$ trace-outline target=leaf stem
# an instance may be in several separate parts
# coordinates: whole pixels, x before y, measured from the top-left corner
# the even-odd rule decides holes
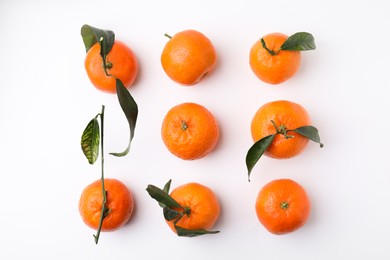
[[[280,206],[283,210],[287,210],[289,206],[289,203],[287,201],[283,201],[280,205]]]
[[[109,62],[107,62],[106,55],[107,55],[106,44],[102,42],[106,40],[104,39],[106,38],[102,37],[99,39],[99,43],[101,48],[101,53],[100,53],[102,58],[103,64],[104,69],[106,76],[113,76],[106,71],[112,67],[112,64]]]
[[[188,127],[187,123],[183,120],[181,123],[181,128],[184,132],[185,131],[189,128]]]
[[[94,235],[96,245],[98,242],[103,222],[104,218],[108,215],[110,211],[107,207],[106,205],[107,199],[104,182],[104,137],[104,113],[105,107],[106,106],[102,105],[102,110],[100,114],[101,128],[101,140],[100,145],[101,143],[101,183],[103,200],[102,202],[102,206],[99,224],[96,235]]]
[[[276,134],[281,134],[286,138],[284,139],[289,139],[294,137],[293,135],[289,135],[286,133],[292,130],[288,130],[284,124],[283,126],[283,124],[278,127],[274,121],[272,119],[271,122],[275,128],[276,130]]]
[[[268,47],[267,47],[265,42],[263,38],[261,38],[262,47],[266,50],[267,50],[267,52],[273,56],[277,55],[279,53],[280,49],[276,52],[273,50],[268,49]]]

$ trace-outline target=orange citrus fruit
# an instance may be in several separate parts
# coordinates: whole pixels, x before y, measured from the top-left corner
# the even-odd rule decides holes
[[[176,201],[184,208],[188,208],[190,213],[188,215],[186,214],[175,224],[182,228],[193,230],[198,229],[203,229],[208,230],[212,228],[218,219],[220,214],[220,206],[217,198],[214,192],[209,188],[205,186],[198,183],[189,183],[176,187],[169,195]],[[176,233],[176,230],[174,224],[174,220],[170,221],[166,221],[170,228]],[[182,209],[178,209],[179,211]]]
[[[311,122],[310,118],[306,110],[300,105],[290,101],[281,100],[279,101],[269,102],[260,107],[253,117],[251,124],[251,131],[252,137],[255,142],[263,138],[272,134],[275,134],[277,129],[281,132],[289,130],[293,130],[299,127],[305,126],[309,126]],[[307,146],[309,140],[298,133],[290,131],[286,135],[280,134],[276,135],[273,141],[264,154],[270,157],[280,159],[291,158],[301,153]]]
[[[300,51],[280,50],[283,43],[287,40],[288,36],[281,33],[273,33],[266,35],[262,38],[270,51],[275,54],[272,54],[265,48],[260,40],[256,41],[251,48],[249,58],[250,62],[250,66],[255,75],[261,80],[267,83],[274,84],[279,84],[291,78],[297,71],[301,62],[301,55]]]
[[[110,51],[106,56],[107,74],[105,71],[102,58],[100,54],[100,44],[96,43],[90,48],[86,55],[85,62],[85,69],[90,80],[96,88],[104,92],[111,93],[116,93],[116,78],[120,79],[125,87],[130,87],[135,80],[138,72],[138,63],[135,55],[133,51],[123,43],[119,41],[115,41]]]
[[[114,179],[109,179],[105,178],[104,182],[106,193],[106,199],[107,197],[106,206],[109,211],[108,215],[104,218],[101,231],[113,231],[118,229],[127,223],[132,216],[134,205],[133,197],[130,191],[121,181]],[[79,202],[79,211],[84,223],[93,229],[97,230],[100,222],[103,199],[101,180],[99,179],[88,185],[82,192]]]
[[[211,113],[205,107],[195,103],[188,102],[176,106],[170,109],[164,117],[161,130],[162,139],[167,148],[171,153],[184,160],[190,160],[199,159],[209,154],[215,147],[219,138],[219,129],[217,121]]]
[[[217,56],[215,49],[211,41],[203,34],[195,30],[185,30],[176,34],[168,41],[163,49],[161,57],[161,63],[164,71],[172,80],[182,85],[190,86],[198,83],[205,75],[213,70],[216,64]]]
[[[284,234],[292,232],[302,227],[307,221],[310,215],[311,207],[309,198],[303,187],[295,181],[288,179],[279,179],[270,182],[263,187],[259,192],[256,201],[255,208],[257,216],[261,224],[270,232],[274,234]]]

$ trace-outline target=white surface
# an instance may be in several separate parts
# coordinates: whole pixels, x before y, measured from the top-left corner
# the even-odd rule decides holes
[[[13,259],[30,256],[63,259],[168,259],[171,254],[184,259],[235,259],[244,256],[256,259],[389,259],[390,175],[388,157],[390,122],[388,114],[389,62],[390,55],[387,49],[390,38],[387,26],[390,22],[386,1],[330,1],[192,1],[106,1],[65,1],[59,4],[52,1],[21,1],[1,0],[0,5],[0,156],[1,160],[0,259]],[[135,86],[130,89],[139,106],[139,117],[130,156],[117,159],[106,154],[106,176],[120,179],[132,190],[136,204],[134,217],[123,229],[110,233],[102,233],[98,246],[93,241],[94,231],[85,226],[79,215],[77,206],[80,193],[87,184],[100,177],[100,163],[90,167],[82,154],[79,143],[81,134],[88,121],[106,105],[105,152],[124,150],[127,140],[128,128],[115,96],[98,92],[88,80],[83,65],[85,52],[79,28],[85,23],[112,31],[135,51],[140,65],[140,73]],[[245,153],[251,145],[250,122],[256,110],[267,101],[285,99],[300,103],[308,110],[325,146],[322,150],[313,142],[300,157],[281,161],[263,157],[255,168],[250,183],[246,180]],[[194,180],[211,187],[220,199],[222,214],[216,226],[220,234],[189,239],[176,237],[164,222],[161,210],[145,191],[147,184],[163,185],[172,177],[172,187]],[[170,107],[190,100],[206,106],[218,119],[222,135],[216,150],[204,159],[188,162],[176,158],[167,151],[160,137],[160,128],[163,117]],[[303,53],[301,68],[294,78],[281,85],[273,86],[261,82],[253,75],[248,63],[249,49],[262,35],[276,31],[291,34],[300,31],[310,31],[315,37],[317,50]],[[259,189],[271,179],[293,178],[305,187],[312,201],[312,214],[306,226],[291,235],[277,236],[269,234],[258,222],[253,205]],[[201,83],[191,88],[181,87],[170,80],[161,69],[160,54],[167,39],[162,35],[190,28],[196,29],[207,35],[215,45],[219,58],[217,69]]]

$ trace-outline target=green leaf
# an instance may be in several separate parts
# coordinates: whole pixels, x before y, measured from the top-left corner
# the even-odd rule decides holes
[[[165,185],[163,189],[163,191],[167,193],[168,194],[170,189],[171,181],[173,180],[170,179]]]
[[[312,126],[305,126],[292,130],[291,130],[317,143],[319,143],[321,148],[325,145],[321,143],[319,134],[317,128],[316,128]]]
[[[164,192],[168,194],[169,194],[170,187],[171,183],[172,180],[170,179],[165,185],[163,189]],[[165,207],[167,206],[165,205],[164,204],[159,202],[159,205],[164,208]]]
[[[251,171],[257,162],[272,143],[274,139],[275,135],[276,134],[274,134],[265,137],[259,140],[253,144],[253,145],[248,151],[246,158],[246,163],[248,171],[248,182],[249,180]]]
[[[177,230],[177,235],[180,236],[189,237],[193,237],[202,235],[207,234],[215,234],[221,232],[219,231],[209,231],[202,229],[194,229],[192,230],[183,228],[179,226],[175,226],[176,232]]]
[[[283,50],[296,51],[300,51],[313,50],[316,48],[313,35],[309,33],[305,32],[298,32],[289,37],[282,45],[280,49]]]
[[[183,207],[170,196],[164,191],[157,187],[153,185],[148,185],[146,189],[150,196],[158,202],[159,202],[160,205],[164,205],[164,207],[166,207],[179,208],[184,209]]]
[[[84,154],[88,160],[89,164],[94,164],[98,157],[99,153],[100,133],[98,120],[95,118],[89,122],[87,126],[83,132],[81,139],[81,147]]]
[[[85,24],[86,25],[83,25],[81,29],[81,33],[85,47],[87,53],[89,50],[95,43],[99,42],[99,43],[104,45],[101,49],[101,55],[104,56],[108,54],[112,47],[114,43],[115,39],[115,35],[113,31],[99,29],[89,25]]]
[[[106,59],[107,54],[109,53],[113,46],[115,41],[115,35],[113,31],[100,29],[87,25],[83,25],[81,29],[81,33],[84,43],[86,50],[87,53],[91,47],[98,42],[100,45],[100,54],[102,58],[102,61],[105,72],[107,76],[111,76],[110,75],[107,70],[108,69]]]
[[[138,113],[138,108],[137,104],[133,98],[130,93],[124,86],[121,80],[117,79],[116,80],[116,89],[119,102],[128,122],[130,131],[130,137],[129,142],[127,147],[123,152],[117,153],[110,153],[110,154],[115,156],[120,157],[127,155],[130,149],[131,142],[134,136],[134,132],[135,130]]]
[[[179,216],[180,216],[181,213],[180,212],[169,207],[164,206],[163,209],[163,213],[164,217],[167,221],[171,221],[175,219]]]

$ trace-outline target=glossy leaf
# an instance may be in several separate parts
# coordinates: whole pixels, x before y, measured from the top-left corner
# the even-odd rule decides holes
[[[254,143],[252,147],[248,150],[246,158],[246,162],[248,173],[248,180],[249,182],[250,175],[253,168],[257,162],[272,143],[274,139],[275,135],[275,134],[264,137],[264,138],[261,139]]]
[[[148,185],[146,189],[150,196],[158,202],[159,202],[159,204],[164,206],[165,207],[178,208],[182,208],[183,210],[183,207],[171,197],[164,191],[157,187],[153,185]]]
[[[165,207],[167,206],[163,207],[163,213],[164,217],[167,221],[171,221],[175,219],[180,216],[180,212],[169,207]]]
[[[116,80],[116,89],[119,102],[122,109],[128,122],[130,131],[130,135],[129,142],[127,147],[123,152],[117,153],[109,153],[112,155],[119,157],[127,155],[130,149],[131,142],[134,136],[135,126],[136,128],[136,123],[138,115],[138,108],[137,104],[134,99],[131,95],[129,91],[125,88],[121,80],[117,79]]]
[[[320,148],[321,147],[325,146],[321,143],[319,134],[317,128],[316,128],[312,126],[305,126],[292,130],[291,130],[315,142],[320,144]]]
[[[177,230],[177,235],[180,236],[189,237],[193,237],[202,235],[207,234],[215,234],[221,232],[219,231],[209,231],[202,229],[194,229],[192,230],[183,228],[179,226],[175,226],[176,232]]]
[[[305,32],[299,32],[290,36],[282,45],[280,49],[283,50],[296,51],[300,51],[313,50],[316,48],[313,35],[309,33]]]
[[[100,29],[87,25],[83,25],[81,29],[81,33],[84,43],[86,50],[87,53],[89,50],[94,44],[99,43],[100,45],[100,54],[102,58],[102,65],[107,76],[112,76],[108,73],[108,69],[106,59],[107,54],[109,53],[112,48],[115,41],[115,35],[113,31]]]
[[[98,157],[99,153],[100,135],[99,124],[98,120],[95,118],[89,122],[87,126],[83,132],[81,139],[81,147],[83,152],[87,159],[90,164],[94,164]]]
[[[101,55],[104,56],[108,54],[112,47],[114,43],[115,39],[115,35],[113,31],[99,29],[89,25],[85,24],[86,25],[83,25],[81,29],[81,33],[85,47],[87,53],[91,47],[96,43],[99,42],[99,43],[105,45],[101,49]]]
[[[172,180],[170,179],[164,186],[163,191],[167,193],[168,194],[169,193],[170,187]]]
[[[168,194],[169,194],[170,187],[171,183],[172,180],[170,179],[165,185],[163,189],[164,192]],[[159,202],[159,205],[164,208],[165,207],[167,206],[165,205],[164,204]]]

